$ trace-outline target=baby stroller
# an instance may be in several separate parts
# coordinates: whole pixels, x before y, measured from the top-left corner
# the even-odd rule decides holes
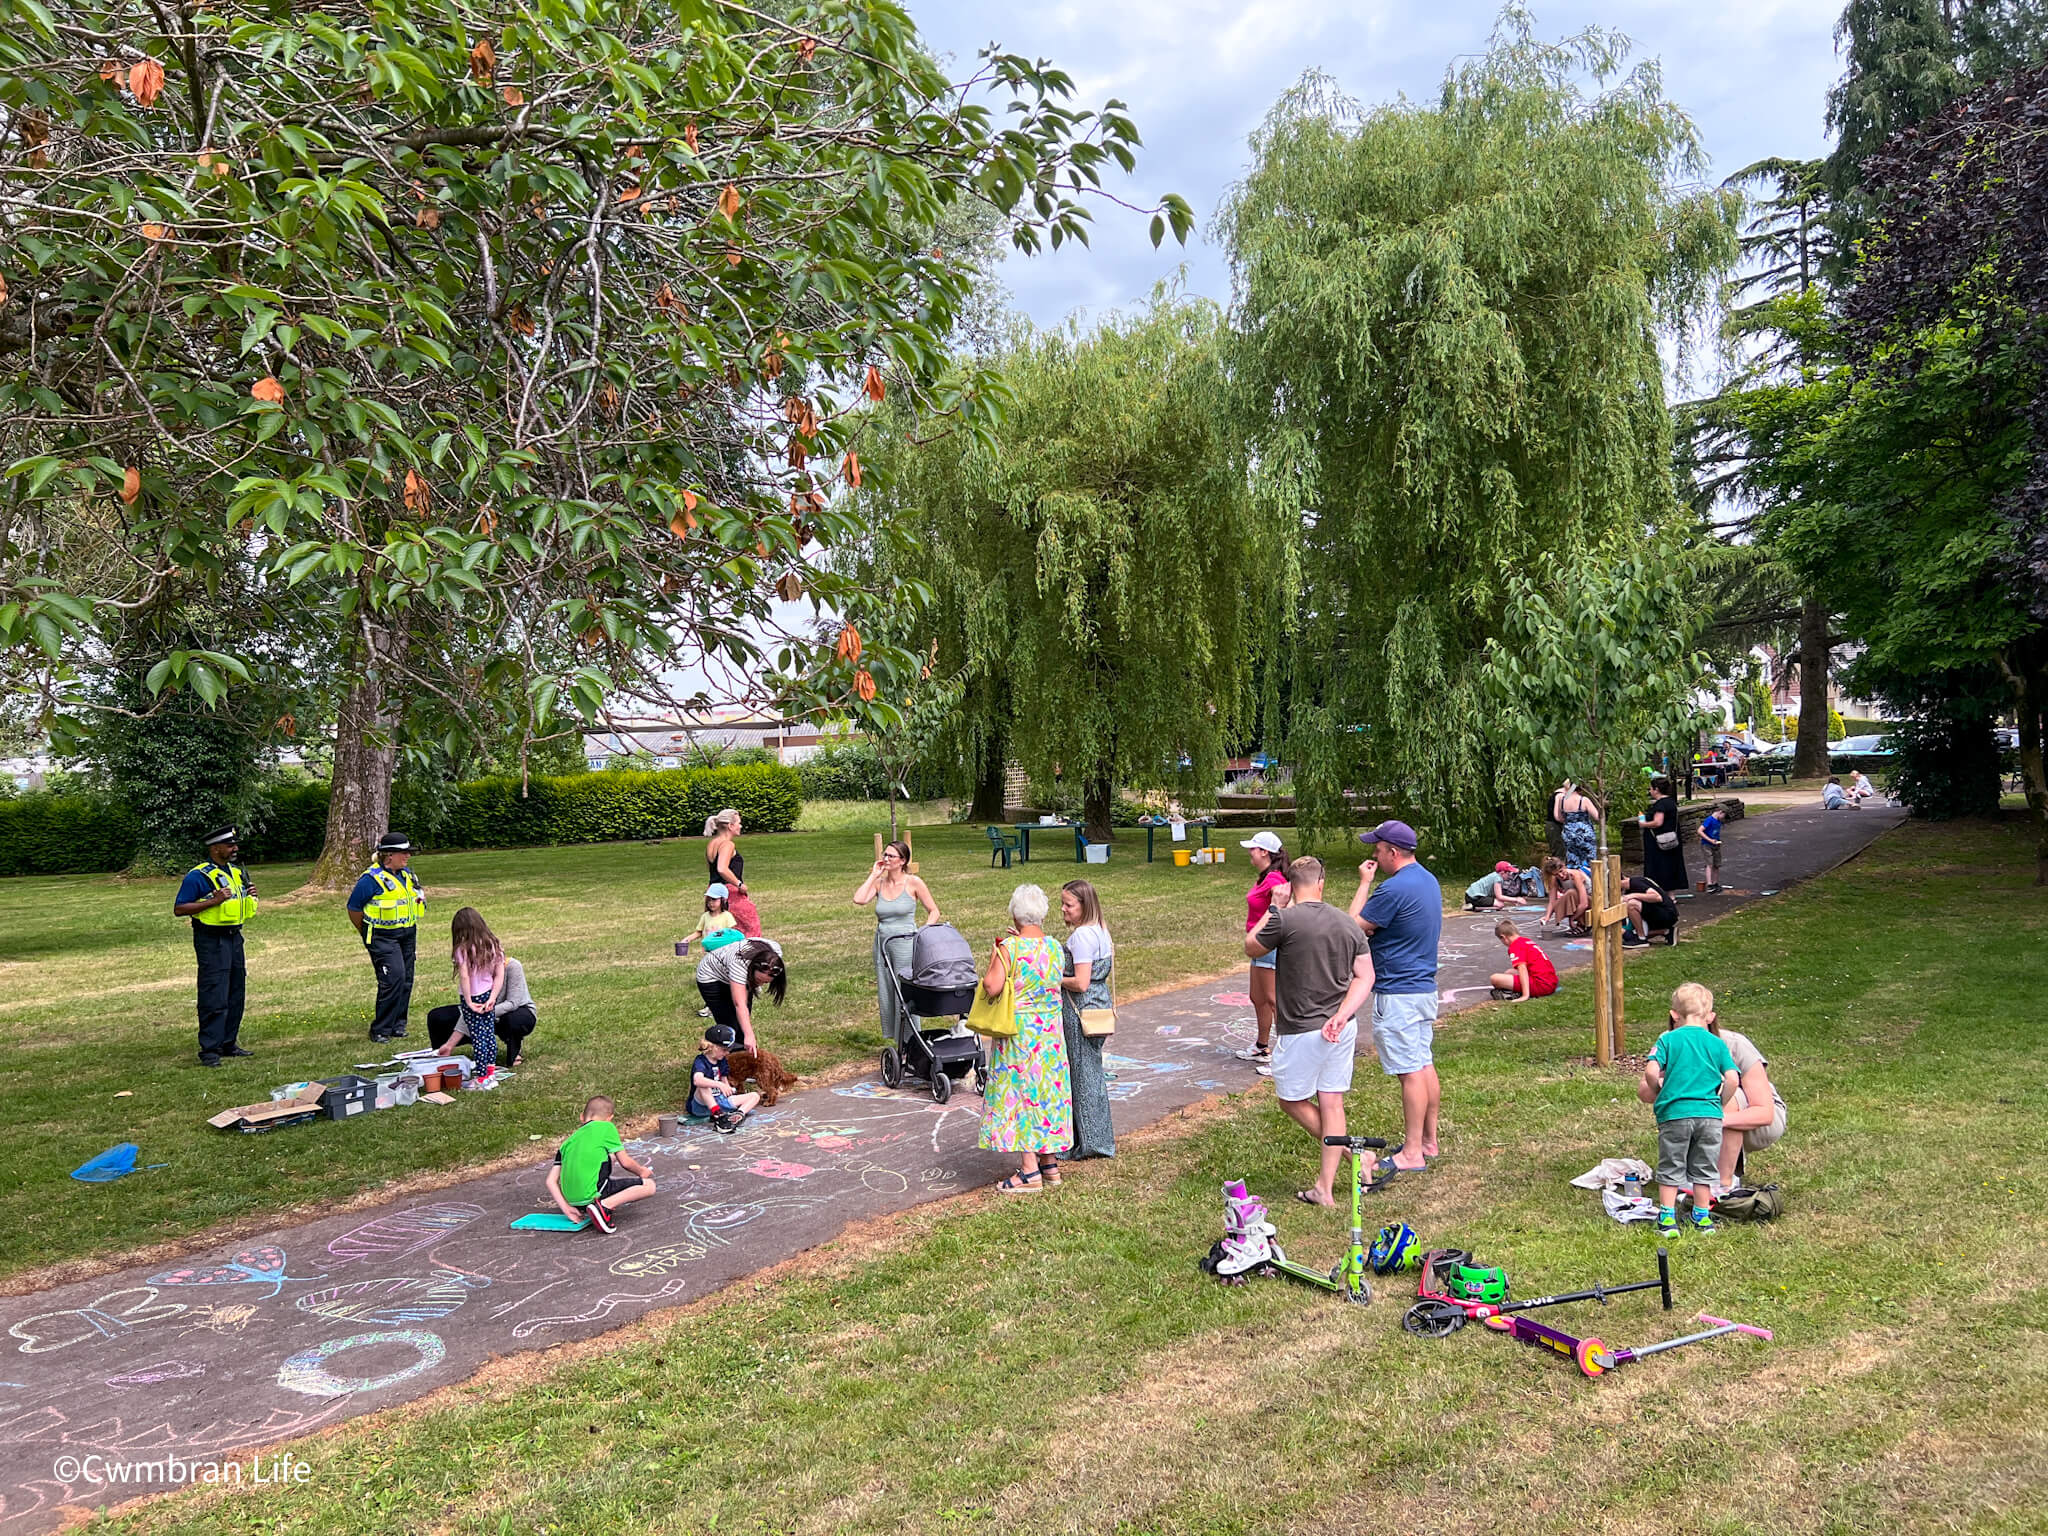
[[[981,979],[972,949],[957,928],[941,923],[919,928],[911,941],[908,971],[900,971],[893,965],[884,969],[896,991],[897,1008],[917,1025],[905,1034],[900,1053],[893,1043],[881,1052],[881,1075],[887,1087],[896,1088],[908,1077],[926,1079],[935,1102],[945,1104],[951,1096],[955,1080],[974,1074],[976,1092],[986,1092],[987,1062],[980,1038],[972,1035],[955,1036],[951,1024],[968,1014]],[[944,1027],[925,1027],[931,1020],[948,1020]]]

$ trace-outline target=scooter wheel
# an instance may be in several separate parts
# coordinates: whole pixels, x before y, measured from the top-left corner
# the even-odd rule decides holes
[[[1346,1301],[1356,1306],[1369,1306],[1373,1299],[1372,1289],[1369,1283],[1361,1280],[1355,1288],[1347,1287],[1343,1292]]]
[[[1403,1318],[1403,1330],[1422,1337],[1444,1337],[1462,1327],[1466,1320],[1465,1314],[1459,1309],[1441,1303],[1419,1302],[1409,1308]]]
[[[1606,1363],[1608,1357],[1607,1348],[1602,1341],[1595,1337],[1589,1337],[1578,1342],[1574,1354],[1574,1360],[1584,1375],[1590,1378],[1603,1374],[1608,1367]]]
[[[885,1086],[895,1090],[903,1081],[903,1068],[901,1056],[893,1047],[887,1047],[882,1051],[880,1061],[880,1073]]]

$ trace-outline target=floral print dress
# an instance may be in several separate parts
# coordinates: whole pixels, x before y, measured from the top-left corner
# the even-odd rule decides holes
[[[1073,1143],[1071,1092],[1062,1021],[1060,980],[1065,968],[1064,948],[1054,939],[1011,937],[1002,944],[1013,981],[1017,1035],[989,1040],[989,1072],[979,1147],[997,1151],[1062,1153]]]

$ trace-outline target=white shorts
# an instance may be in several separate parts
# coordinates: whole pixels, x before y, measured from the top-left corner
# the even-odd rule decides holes
[[[1386,994],[1375,992],[1372,998],[1374,1041],[1385,1075],[1400,1076],[1424,1070],[1433,1063],[1433,1028],[1438,1014],[1439,996],[1435,991],[1413,994]]]
[[[1346,1093],[1351,1089],[1358,1027],[1355,1019],[1346,1025],[1335,1044],[1326,1040],[1320,1030],[1303,1033],[1277,1035],[1273,1041],[1272,1074],[1278,1099],[1289,1102],[1312,1100],[1319,1093]]]

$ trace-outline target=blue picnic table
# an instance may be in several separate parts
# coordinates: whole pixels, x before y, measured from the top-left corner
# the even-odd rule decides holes
[[[1147,840],[1146,860],[1148,864],[1154,860],[1154,839],[1156,834],[1162,831],[1170,831],[1170,822],[1154,822],[1143,825]],[[1211,817],[1184,821],[1184,826],[1189,829],[1200,828],[1202,835],[1202,848],[1210,847],[1210,830],[1215,824]]]

